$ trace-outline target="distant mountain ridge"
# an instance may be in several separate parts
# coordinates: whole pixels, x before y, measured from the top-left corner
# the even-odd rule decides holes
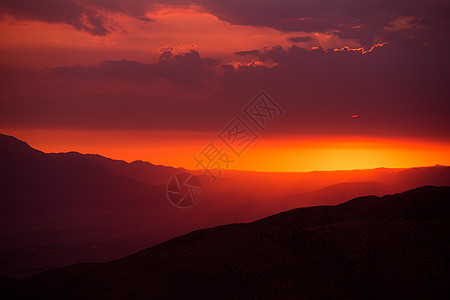
[[[39,211],[76,209],[88,209],[108,207],[118,205],[146,205],[151,200],[157,207],[164,194],[164,187],[151,186],[124,176],[120,176],[98,164],[92,163],[87,159],[75,155],[57,155],[47,154],[32,148],[27,144],[12,137],[0,135],[0,163],[2,167],[0,171],[1,186],[0,193],[0,211],[30,210]]]
[[[408,169],[404,170],[388,169],[295,173],[274,173],[248,172],[228,170],[214,183],[200,171],[196,171],[203,184],[202,198],[196,206],[187,210],[180,210],[169,203],[166,193],[166,179],[185,170],[139,162],[130,163],[114,160],[97,155],[74,153],[44,153],[11,136],[0,135],[0,241],[0,276],[22,278],[43,270],[52,269],[80,261],[100,261],[118,258],[183,234],[199,229],[232,223],[251,222],[292,208],[322,205],[334,205],[359,196],[374,195],[379,196],[425,185],[450,186],[450,167],[439,166]],[[105,252],[98,251],[98,245],[102,245]]]
[[[181,172],[186,172],[187,170],[180,168],[176,168],[159,165],[155,165],[151,163],[142,161],[134,161],[130,163],[120,160],[115,160],[96,154],[83,154],[76,152],[70,152],[66,153],[48,153],[52,157],[72,157],[88,161],[97,164],[106,169],[118,175],[128,177],[148,184],[155,185],[166,184],[169,179],[174,175]]]
[[[13,285],[4,295],[13,299],[131,299],[328,299],[332,298],[359,299],[402,298],[407,299],[447,299],[450,295],[448,284],[450,277],[450,187],[434,187],[428,186],[393,195],[361,197],[336,206],[324,206],[295,209],[247,224],[234,224],[192,232],[117,261],[94,264],[79,264],[37,275]]]

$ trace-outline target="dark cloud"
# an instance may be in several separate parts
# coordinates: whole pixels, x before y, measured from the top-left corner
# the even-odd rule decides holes
[[[53,74],[61,76],[68,76],[87,79],[110,78],[115,78],[129,80],[144,83],[150,83],[155,81],[159,78],[163,78],[177,84],[188,85],[197,85],[201,80],[210,76],[214,73],[210,68],[218,65],[219,61],[211,58],[201,58],[197,51],[193,50],[186,53],[174,54],[170,48],[162,53],[158,62],[151,64],[145,64],[135,61],[124,60],[118,61],[106,61],[97,66],[85,67],[80,66],[70,67],[60,67],[51,69]]]
[[[58,23],[71,25],[78,30],[85,31],[93,35],[100,36],[104,36],[114,31],[114,21],[107,18],[103,12],[120,12],[144,21],[154,21],[144,16],[145,12],[149,10],[148,5],[141,5],[142,1],[131,0],[127,1],[117,0],[106,1],[98,0],[35,0],[31,1],[27,0],[4,0],[0,2],[0,15],[10,15],[18,19],[40,21],[50,23]]]
[[[297,37],[290,37],[287,39],[291,42],[295,43],[308,42],[312,40],[312,38],[308,36],[299,36]]]
[[[154,9],[154,5],[159,3],[158,1],[146,0],[147,1],[139,0],[78,0],[87,5],[95,7],[98,9],[108,11],[117,12],[145,21],[154,21],[145,16],[146,13]],[[180,1],[175,1],[179,4],[183,3]]]
[[[199,2],[201,6],[221,19],[234,24],[271,27],[286,32],[294,31],[317,32],[333,32],[340,37],[357,39],[364,45],[370,47],[377,37],[385,37],[385,27],[392,22],[402,17],[414,17],[423,19],[429,29],[437,27],[446,28],[450,15],[450,5],[448,1],[438,0],[400,0],[396,1],[386,0],[299,0],[287,0],[273,1],[269,0],[253,1],[224,0],[218,1]]]
[[[86,6],[80,2],[71,0],[60,0],[56,1],[52,0],[35,0],[31,1],[23,0],[6,0],[0,2],[0,13],[11,15],[19,19],[33,20],[51,23],[58,23],[69,24],[73,26],[78,30],[85,30],[93,35],[104,36],[111,32],[111,28],[108,27],[105,17],[94,9]]]
[[[357,132],[362,135],[390,136],[394,135],[448,138],[450,127],[448,116],[450,112],[448,82],[450,63],[444,51],[416,43],[406,41],[398,44],[389,43],[375,48],[370,52],[355,49],[343,48],[339,51],[318,48],[313,50],[304,49],[295,45],[285,48],[278,46],[251,52],[256,60],[273,64],[262,65],[218,66],[218,60],[203,58],[195,51],[176,55],[170,50],[163,52],[158,62],[148,64],[132,61],[109,61],[93,67],[65,67],[53,69],[53,76],[42,84],[38,75],[22,75],[6,69],[2,72],[16,77],[0,84],[5,96],[1,102],[0,116],[3,124],[63,126],[98,128],[146,128],[218,131],[246,105],[259,90],[265,90],[285,109],[286,115],[270,128],[271,132],[302,134],[325,134],[348,135]],[[351,116],[356,114],[360,116],[357,121]],[[166,85],[165,80],[171,81],[171,85]],[[85,80],[73,80],[78,77]]]
[[[194,50],[185,53],[174,55],[172,51],[166,50],[161,55],[159,61],[156,66],[158,75],[171,81],[180,84],[197,84],[200,80],[209,77],[215,73],[210,68],[219,65],[219,60],[208,58],[201,58],[198,52]]]
[[[225,21],[233,24],[270,27],[286,32],[292,32],[297,31],[330,33],[344,39],[357,39],[365,48],[370,48],[374,42],[386,41],[395,43],[397,36],[393,36],[392,32],[399,30],[405,36],[413,36],[417,39],[430,40],[430,36],[435,39],[449,39],[450,17],[450,2],[443,0],[283,0],[276,1],[270,0],[249,1],[233,0],[198,1],[172,0],[167,1],[153,0],[146,1],[136,0],[32,0],[3,0],[0,4],[0,8],[3,14],[9,14],[19,18],[55,23],[65,23],[70,24],[79,30],[84,30],[94,35],[105,35],[113,30],[102,12],[119,12],[144,21],[153,21],[145,17],[145,13],[156,9],[161,5],[175,5],[182,6],[195,5]],[[403,18],[410,18],[409,27],[400,30],[392,24]]]
[[[102,12],[118,12],[145,21],[152,21],[145,16],[147,12],[157,9],[161,5],[173,5],[184,6],[195,5],[227,22],[240,25],[269,27],[286,32],[292,32],[296,31],[329,33],[343,39],[355,39],[368,50],[375,42],[405,42],[410,37],[421,43],[436,44],[440,46],[448,46],[449,42],[443,43],[443,39],[450,40],[450,2],[443,0],[332,0],[264,0],[252,1],[230,0],[200,1],[171,0],[167,1],[155,0],[144,1],[140,0],[61,0],[57,1],[49,0],[3,0],[0,4],[1,13],[12,15],[17,18],[35,20],[53,23],[66,23],[95,35],[106,35],[114,30],[111,21],[104,16]],[[395,23],[403,18],[409,18],[409,25],[404,28],[396,28]],[[300,41],[299,36],[293,39]]]
[[[254,50],[240,51],[234,53],[235,55],[242,56],[255,56],[260,55],[260,50],[256,50],[258,49]]]
[[[147,17],[139,16],[136,17],[136,18],[143,21],[148,22],[154,22],[154,20]]]

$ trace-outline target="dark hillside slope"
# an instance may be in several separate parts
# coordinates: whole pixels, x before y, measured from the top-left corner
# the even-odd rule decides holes
[[[79,264],[37,275],[16,284],[5,292],[7,297],[13,299],[186,299],[348,299],[413,298],[448,299],[450,295],[448,287],[450,280],[450,236],[449,219],[450,187],[432,187],[428,186],[390,196],[357,198],[337,206],[302,208],[275,215],[249,224],[235,224],[197,231],[161,244],[117,261],[95,264]]]

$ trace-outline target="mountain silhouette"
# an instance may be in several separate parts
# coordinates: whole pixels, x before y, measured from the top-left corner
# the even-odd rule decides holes
[[[27,144],[11,136],[0,135],[0,163],[2,167],[0,173],[1,184],[0,195],[0,211],[19,211],[27,210],[35,212],[46,211],[80,209],[95,209],[114,206],[145,205],[150,201],[155,206],[161,205],[161,199],[165,193],[163,187],[148,185],[125,176],[120,176],[105,168],[75,155],[50,155],[34,149]]]
[[[358,196],[373,195],[380,196],[424,185],[450,186],[450,167],[439,166],[407,169],[387,169],[294,173],[269,173],[226,170],[215,184],[201,171],[188,171],[198,176],[202,184],[202,197],[194,207],[186,210],[180,210],[169,203],[165,190],[169,177],[187,170],[157,165],[140,161],[129,163],[92,154],[68,153],[44,153],[11,136],[0,135],[0,249],[0,277],[24,278],[37,273],[79,262],[98,262],[122,257],[195,230],[233,223],[251,222],[292,208],[323,205],[335,205]]]
[[[81,154],[77,152],[70,152],[68,153],[51,153],[50,156],[55,157],[70,157],[95,164],[118,175],[127,177],[152,185],[157,185],[166,184],[169,179],[176,174],[181,172],[185,172],[186,170],[182,168],[176,168],[159,165],[155,165],[151,163],[142,161],[135,161],[128,163],[124,161],[107,158],[97,154]]]
[[[448,285],[450,278],[450,187],[437,187],[427,186],[392,195],[360,197],[336,206],[322,206],[296,209],[275,215],[247,224],[234,224],[201,230],[173,239],[122,259],[106,263],[78,264],[36,275],[17,283],[13,283],[3,294],[10,299],[236,299],[394,299],[446,299],[450,296]]]

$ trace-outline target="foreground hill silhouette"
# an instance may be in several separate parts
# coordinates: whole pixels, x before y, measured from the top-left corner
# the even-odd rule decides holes
[[[296,209],[275,215],[247,224],[234,224],[196,231],[168,241],[120,260],[105,263],[79,264],[39,274],[11,286],[3,292],[10,299],[334,299],[382,299],[386,298],[413,299],[448,299],[450,295],[448,285],[450,279],[450,187],[435,187],[427,186],[393,195],[360,197],[336,206],[324,206]]]

